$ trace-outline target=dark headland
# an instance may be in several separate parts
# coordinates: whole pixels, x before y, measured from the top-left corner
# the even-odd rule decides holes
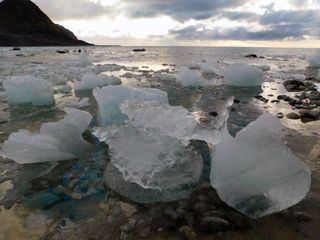
[[[77,39],[77,37],[69,30],[57,24],[53,23],[47,15],[35,4],[29,0],[5,0],[0,3],[0,46],[69,46],[92,45]]]

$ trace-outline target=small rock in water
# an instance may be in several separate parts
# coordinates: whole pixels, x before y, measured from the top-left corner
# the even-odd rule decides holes
[[[255,54],[250,54],[248,55],[244,56],[247,58],[257,58],[259,57]]]
[[[305,84],[301,81],[297,80],[287,80],[289,81],[285,81],[283,84],[287,91],[292,92],[302,91],[306,88]]]
[[[300,112],[301,117],[301,121],[305,123],[319,120],[320,118],[320,111],[306,111],[304,110]]]
[[[298,113],[292,112],[288,114],[285,116],[289,119],[295,120],[300,119],[300,115]]]

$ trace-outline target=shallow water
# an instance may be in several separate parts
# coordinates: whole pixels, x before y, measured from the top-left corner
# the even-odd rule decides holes
[[[116,64],[123,67],[115,71],[100,71],[106,74],[120,77],[124,85],[140,87],[158,88],[167,92],[170,105],[182,106],[188,109],[199,107],[205,111],[219,109],[227,98],[233,96],[237,100],[230,111],[228,125],[231,135],[235,134],[266,111],[275,115],[279,112],[287,113],[293,110],[286,102],[271,103],[277,96],[286,92],[281,83],[286,80],[299,79],[315,76],[316,72],[307,68],[307,57],[317,53],[315,49],[222,48],[200,47],[152,47],[141,53],[133,53],[131,47],[91,47],[86,49],[93,66],[77,67],[78,57],[77,48],[65,48],[71,51],[66,54],[55,53],[59,48],[24,48],[17,53],[7,48],[0,48],[0,83],[10,76],[19,75],[34,75],[50,81],[54,87],[64,86],[67,82],[80,79],[85,72],[98,71],[99,65],[108,64]],[[26,165],[18,165],[6,159],[0,159],[0,219],[6,219],[6,224],[0,224],[0,239],[37,239],[41,236],[45,239],[85,239],[89,238],[94,239],[118,239],[122,231],[120,227],[124,225],[135,216],[149,223],[142,229],[151,228],[149,235],[159,235],[159,239],[168,239],[167,234],[180,239],[180,235],[176,234],[178,226],[168,227],[162,226],[152,214],[157,210],[152,201],[144,201],[148,204],[139,204],[127,198],[127,194],[121,193],[132,186],[124,184],[122,189],[113,189],[111,180],[116,180],[116,173],[104,176],[105,169],[109,161],[107,146],[99,143],[96,139],[87,138],[95,145],[93,151],[79,159],[63,162]],[[320,125],[319,121],[306,124],[284,118],[280,120],[286,128],[286,139],[289,147],[313,169],[313,183],[311,191],[305,200],[290,210],[264,218],[255,223],[250,223],[250,228],[238,227],[220,234],[200,232],[199,239],[213,239],[211,234],[220,239],[260,239],[319,239],[320,202],[319,165]],[[181,67],[194,63],[205,62],[209,64],[218,61],[229,63],[244,63],[270,66],[271,70],[264,73],[265,82],[263,88],[238,88],[219,85],[202,88],[182,88],[173,84],[159,81],[152,76],[155,71],[176,74]],[[11,133],[23,128],[37,132],[43,122],[56,121],[63,118],[65,105],[77,97],[90,97],[90,106],[82,109],[93,114],[94,118],[91,127],[97,125],[97,105],[90,91],[78,93],[55,93],[56,106],[48,108],[30,108],[9,107],[0,86],[0,145],[4,142]],[[198,189],[203,196],[210,193],[202,193],[200,189],[208,184],[208,170],[206,165],[201,182],[194,190],[197,198]],[[311,216],[311,220],[301,222],[292,216],[301,210]],[[158,204],[163,210],[176,208],[177,202]],[[232,215],[231,210],[216,203],[216,211],[223,211]],[[247,59],[243,56],[253,53],[266,58]],[[267,104],[254,98],[260,94],[270,100]],[[202,155],[205,161],[208,156],[206,149],[202,149]],[[111,176],[110,185],[105,188],[104,181]],[[133,73],[133,78],[121,77],[126,73]],[[137,198],[143,198],[145,193],[137,191]],[[125,203],[134,206],[135,213],[131,214],[130,208]],[[141,229],[135,232],[139,236],[133,239],[140,239]],[[192,205],[194,200],[192,196],[187,202]],[[290,226],[285,223],[289,220],[293,222]]]

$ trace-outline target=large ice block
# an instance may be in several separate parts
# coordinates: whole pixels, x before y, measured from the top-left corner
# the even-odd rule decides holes
[[[101,140],[107,140],[110,150],[112,163],[122,174],[126,181],[136,183],[146,189],[157,189],[161,190],[176,189],[180,188],[184,185],[188,185],[197,183],[201,175],[203,164],[201,156],[196,153],[190,146],[186,146],[176,139],[166,136],[154,135],[146,131],[140,130],[130,125],[118,126],[114,125],[107,128],[106,135]]]
[[[86,130],[92,119],[91,114],[72,108],[66,108],[65,110],[67,114],[63,119],[57,122],[44,123],[41,127],[39,133],[32,133],[25,129],[20,130],[16,133],[12,133],[4,144],[0,152],[1,156],[14,160],[18,163],[24,164],[65,160],[77,158],[83,154],[90,148],[90,144],[85,141],[82,137],[82,133]]]
[[[118,78],[113,76],[100,75],[102,74],[97,75],[93,73],[86,73],[82,78],[80,81],[75,81],[74,84],[74,89],[77,91],[91,90],[97,87],[101,87],[109,85],[121,85],[122,81]]]
[[[190,70],[189,68],[185,67],[183,67],[180,71],[177,76],[177,81],[180,82],[183,87],[193,87],[206,86],[210,83],[208,81],[201,77],[200,73],[194,70]]]
[[[244,64],[240,64],[236,63],[238,64],[232,64],[225,67],[224,80],[226,85],[242,87],[250,87],[261,86],[264,80],[263,79],[263,74],[262,70],[256,67],[250,65]]]
[[[228,117],[228,111],[227,107],[231,104],[232,101],[226,101],[225,105],[223,105],[219,111],[210,114],[199,109],[195,109],[191,112],[180,106],[171,106],[168,104],[162,104],[151,102],[142,102],[138,103],[129,101],[122,104],[121,107],[122,112],[127,115],[130,123],[141,130],[146,130],[153,133],[155,135],[162,135],[167,136],[181,140],[187,143],[191,140],[202,140],[214,145],[220,141],[220,129],[224,124]]]
[[[50,83],[44,79],[38,78],[31,76],[15,76],[10,78],[9,78],[3,82],[3,86],[6,92],[7,99],[10,105],[26,104],[31,104],[35,106],[47,106],[55,104],[54,95],[54,90]]]
[[[162,103],[168,103],[167,93],[163,91],[156,89],[139,88],[135,88],[124,86],[109,86],[101,88],[102,89],[97,88],[93,90],[93,94],[98,103],[99,109],[99,120],[101,126],[105,126],[116,123],[123,122],[127,117],[121,112],[120,108],[120,104],[127,100],[132,101],[154,101]]]
[[[255,121],[250,124],[233,138],[225,127],[223,131],[222,140],[212,151],[211,175],[211,184],[217,191],[222,200],[239,211],[253,218],[261,217],[287,208],[297,203],[303,199],[309,190],[311,182],[310,170],[304,163],[297,158],[283,142],[281,132],[282,127],[278,119],[268,114],[264,114]]]

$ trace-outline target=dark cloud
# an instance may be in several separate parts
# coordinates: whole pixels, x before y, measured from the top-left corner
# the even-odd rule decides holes
[[[32,0],[51,18],[57,21],[61,20],[74,19],[90,19],[105,15],[110,13],[110,10],[98,3],[93,2],[86,0]]]
[[[132,18],[146,18],[159,16],[166,15],[171,17],[176,20],[180,21],[184,21],[192,19],[201,20],[210,18],[219,14],[219,10],[227,9],[237,7],[244,4],[249,0],[182,0],[140,0],[132,1],[126,0],[126,4],[125,9],[126,15]]]

